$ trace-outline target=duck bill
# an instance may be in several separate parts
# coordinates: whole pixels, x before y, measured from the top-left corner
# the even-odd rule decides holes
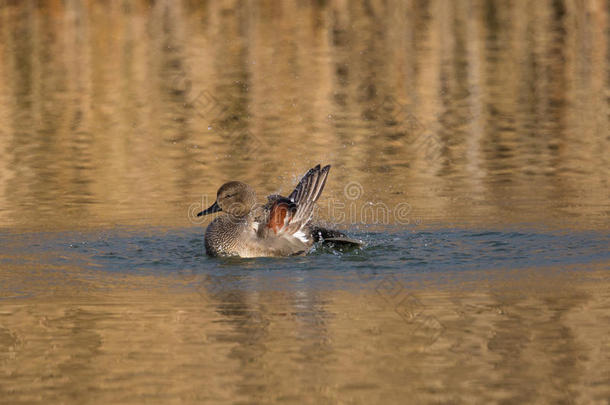
[[[210,214],[217,212],[222,211],[221,207],[219,206],[217,202],[214,202],[214,204],[205,210],[198,213],[197,216],[198,217]]]

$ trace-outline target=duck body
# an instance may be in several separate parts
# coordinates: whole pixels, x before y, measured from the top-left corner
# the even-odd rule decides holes
[[[209,208],[198,214],[199,216],[221,211],[225,212],[209,223],[205,233],[205,243],[206,253],[211,256],[270,257],[298,255],[307,253],[316,241],[328,241],[359,246],[361,242],[350,239],[343,233],[318,226],[312,222],[313,208],[324,187],[330,166],[322,168],[318,165],[307,172],[289,197],[273,195],[267,197],[267,203],[263,205],[257,204],[255,191],[247,184],[233,181],[225,184],[218,190],[216,202]]]
[[[206,253],[211,256],[267,257],[296,255],[306,253],[312,246],[314,242],[313,237],[307,238],[300,234],[296,236],[290,235],[278,236],[265,231],[263,237],[259,231],[260,224],[253,218],[234,219],[227,215],[221,215],[212,221],[208,226],[205,233],[205,243]]]

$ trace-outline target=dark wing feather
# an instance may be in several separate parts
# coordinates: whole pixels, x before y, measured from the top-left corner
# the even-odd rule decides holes
[[[302,178],[292,193],[287,198],[275,195],[268,197],[267,207],[269,214],[267,222],[267,228],[273,229],[276,233],[284,233],[293,234],[299,231],[311,220],[316,201],[318,200],[322,192],[330,169],[330,164],[322,168],[319,165],[309,170]]]
[[[283,231],[291,234],[297,232],[311,220],[316,202],[319,198],[323,190],[330,168],[330,164],[321,169],[319,164],[317,166],[309,170],[303,177],[288,198],[296,205],[296,210],[291,219]]]

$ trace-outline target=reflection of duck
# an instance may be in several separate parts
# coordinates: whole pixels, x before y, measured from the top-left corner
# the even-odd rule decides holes
[[[307,253],[314,243],[320,241],[334,245],[360,246],[360,242],[348,238],[341,232],[316,226],[311,221],[315,204],[322,192],[331,166],[316,166],[305,174],[293,192],[287,197],[276,195],[267,196],[268,201],[264,206],[256,205],[256,193],[249,185],[234,180],[221,186],[217,193],[217,199],[213,205],[197,215],[201,216],[221,211],[226,214],[218,217],[208,226],[205,235],[205,244],[207,253],[212,256],[229,255],[245,257],[284,256]]]

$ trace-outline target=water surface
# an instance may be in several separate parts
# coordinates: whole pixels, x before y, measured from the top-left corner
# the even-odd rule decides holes
[[[0,2],[0,398],[9,403],[405,403],[607,403],[610,396],[610,146],[610,12],[605,1],[333,1],[266,4],[222,2]],[[319,163],[333,165],[317,215],[365,242],[364,249],[340,252],[318,248],[305,257],[250,259],[205,257],[202,234],[210,219],[192,215],[212,203],[219,184],[238,179],[253,185],[261,194],[289,193],[305,170]]]

